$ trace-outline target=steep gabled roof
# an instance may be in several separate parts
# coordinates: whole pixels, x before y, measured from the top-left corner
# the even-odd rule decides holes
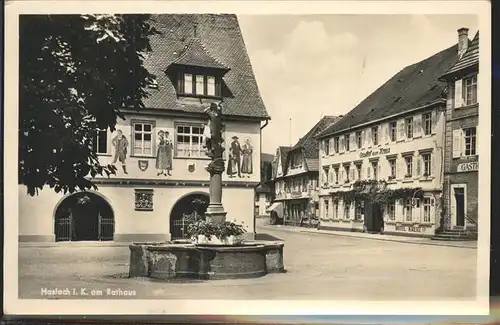
[[[336,116],[324,116],[312,128],[292,147],[291,151],[293,151],[301,149],[304,154],[304,158],[309,159],[315,159],[319,158],[319,141],[314,137],[318,134],[336,122],[340,120],[340,117]]]
[[[272,170],[273,168],[273,173],[272,177],[273,179],[277,177],[278,163],[281,162],[281,164],[283,171],[283,177],[286,173],[286,171],[288,163],[288,154],[291,148],[292,147],[283,146],[281,146],[277,148],[277,157],[278,159],[273,160],[273,165]]]
[[[150,23],[162,34],[150,36],[150,41],[152,50],[147,56],[144,62],[145,67],[156,76],[158,87],[154,89],[148,89],[149,97],[143,100],[146,108],[163,110],[175,112],[202,113],[212,100],[208,99],[186,99],[178,98],[172,81],[166,73],[167,68],[174,62],[214,67],[222,67],[230,69],[223,77],[222,91],[224,96],[223,109],[223,114],[236,117],[247,117],[261,119],[268,119],[269,115],[262,100],[244,42],[236,15],[230,14],[162,14],[152,15]],[[194,32],[196,25],[196,38]]]
[[[317,136],[318,139],[336,133],[353,128],[361,124],[365,124],[402,113],[406,111],[431,104],[445,101],[445,93],[446,83],[437,79],[456,61],[457,53],[457,44],[422,61],[406,67],[395,75],[344,116],[341,120],[331,126]]]
[[[475,35],[471,42],[470,40],[466,51],[462,57],[455,62],[455,64],[441,77],[445,78],[465,69],[475,66],[479,65],[479,30]]]
[[[206,49],[199,38],[196,37],[191,39],[191,40],[184,50],[182,54],[176,59],[171,63],[178,65],[184,65],[216,69],[225,70],[229,70],[229,68],[212,56]]]

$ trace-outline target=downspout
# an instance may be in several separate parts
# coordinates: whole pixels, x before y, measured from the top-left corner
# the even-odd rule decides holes
[[[262,131],[269,123],[269,119],[271,118],[266,118],[264,125],[260,126],[260,153],[259,151],[260,156],[259,157],[260,165],[262,165],[262,160],[261,162],[262,154]],[[253,224],[254,234],[254,238],[256,234],[256,219],[255,214],[254,212]],[[255,188],[254,190],[254,201],[255,199]],[[260,167],[259,165],[259,169],[260,171]],[[262,176],[261,174],[260,176]]]

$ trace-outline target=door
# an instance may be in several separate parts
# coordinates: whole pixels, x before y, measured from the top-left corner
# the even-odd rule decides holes
[[[456,204],[456,226],[461,226],[461,227],[465,226],[465,201],[464,188],[455,188],[454,191],[455,198]]]

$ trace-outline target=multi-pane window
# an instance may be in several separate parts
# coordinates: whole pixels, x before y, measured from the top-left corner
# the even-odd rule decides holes
[[[412,176],[413,168],[413,157],[411,156],[406,156],[405,158],[404,156],[406,168],[406,172],[405,177],[407,177],[407,178]]]
[[[357,179],[359,181],[361,181],[361,177],[362,165],[360,164],[356,164],[355,167],[356,167]]]
[[[389,123],[390,139],[393,143],[394,142],[397,140],[397,123],[396,121]]]
[[[430,135],[432,132],[432,114],[430,113],[426,113],[422,115],[423,127],[425,136],[426,135]]]
[[[413,221],[412,212],[413,207],[411,198],[405,201],[405,221],[409,222]]]
[[[355,220],[362,220],[364,208],[364,201],[356,201],[355,206]]]
[[[476,155],[476,129],[477,128],[474,127],[470,128],[464,129],[465,152],[465,156],[471,156]]]
[[[347,134],[344,138],[345,144],[345,151],[349,151],[350,149],[350,138]]]
[[[217,96],[217,89],[216,78],[213,76],[209,76],[201,74],[194,75],[190,73],[183,73],[182,88],[183,93],[187,95],[206,96]]]
[[[476,103],[477,103],[477,75],[464,79],[463,97],[465,102],[465,105],[472,105]]]
[[[346,179],[345,177],[345,183],[349,183],[350,181],[350,167],[349,165],[345,165],[344,167],[346,176],[345,175]]]
[[[334,149],[337,154],[339,151],[340,145],[340,141],[339,137],[335,137],[334,140]]]
[[[98,130],[92,140],[92,148],[94,153],[99,154],[107,154],[108,152],[108,137],[107,130],[105,129],[103,130]]]
[[[410,118],[406,118],[405,122],[406,130],[406,137],[409,139],[413,138],[413,119],[411,116]]]
[[[378,127],[374,127],[371,129],[372,139],[373,145],[378,145]]]
[[[424,198],[423,201],[423,222],[428,223],[432,222],[431,221],[431,199],[429,198]]]
[[[396,212],[395,205],[395,201],[388,203],[387,207],[387,211],[389,220],[394,221],[396,216],[395,210]]]
[[[344,219],[349,219],[350,217],[350,208],[349,204],[344,201]]]
[[[322,143],[324,143],[324,150],[326,155],[329,155],[330,153],[330,144],[328,140],[326,140]]]
[[[362,133],[363,132],[359,131],[357,132],[356,133],[356,142],[357,148],[361,148],[363,147],[362,144]]]
[[[392,179],[396,178],[396,159],[392,158],[388,160],[389,165],[390,169],[390,173],[389,178]]]
[[[422,158],[424,170],[424,176],[430,176],[431,174],[431,154],[429,153],[425,154],[422,154]]]
[[[378,162],[376,161],[372,161],[374,162],[371,162],[373,173],[373,180],[378,180]]]
[[[205,157],[202,140],[203,134],[203,126],[199,125],[177,125],[176,130],[176,157]]]
[[[152,149],[153,123],[135,122],[133,124],[133,131],[134,147],[133,151],[134,155],[145,155],[149,156],[153,154]]]

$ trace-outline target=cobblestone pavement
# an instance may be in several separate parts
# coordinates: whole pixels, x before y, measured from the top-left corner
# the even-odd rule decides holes
[[[314,299],[371,300],[458,300],[474,298],[476,283],[476,250],[459,248],[408,244],[359,238],[285,231],[265,228],[266,236],[280,237],[285,242],[284,257],[287,273],[268,275],[257,279],[183,282],[175,281],[166,283],[145,279],[128,279],[129,247],[110,246],[106,247],[77,245],[54,245],[47,247],[19,246],[19,288],[20,298],[43,298],[40,291],[44,288],[75,289],[102,290],[104,296],[87,296],[91,298],[128,298],[124,296],[106,296],[106,289],[134,290],[136,299],[240,299],[290,299],[310,300]],[[67,296],[58,298],[81,298],[81,296]]]

